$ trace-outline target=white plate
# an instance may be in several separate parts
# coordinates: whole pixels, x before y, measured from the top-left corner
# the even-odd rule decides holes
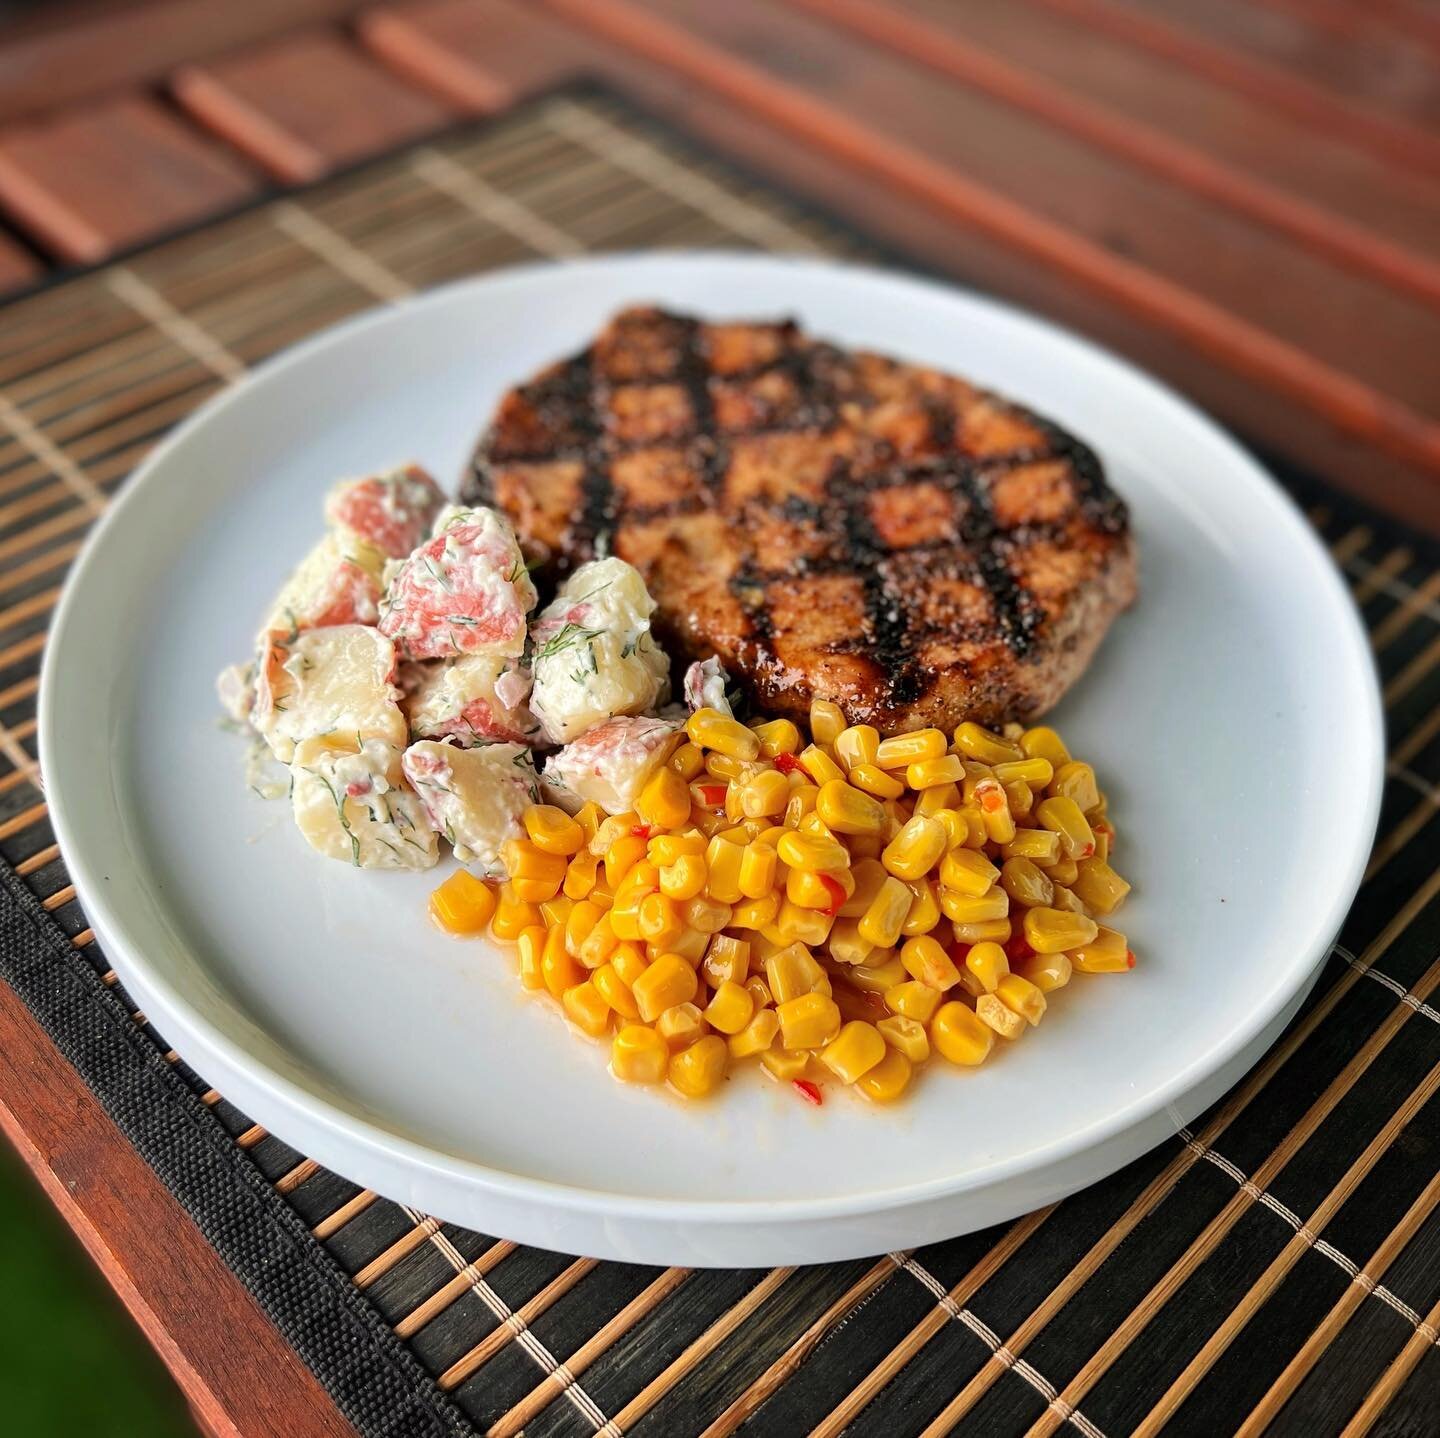
[[[608,258],[495,273],[347,323],[274,360],[194,416],[144,464],[75,567],[51,635],[41,699],[41,753],[56,829],[87,914],[131,993],[187,1061],[255,1119],[318,1161],[388,1196],[482,1231],[566,1251],[647,1262],[746,1265],[830,1260],[909,1246],[994,1223],[1091,1183],[1175,1131],[1252,1064],[1302,999],[1356,889],[1375,824],[1383,770],[1380,710],[1367,643],[1331,563],[1293,506],[1244,453],[1187,404],[1093,346],[992,302],[920,280],[812,261],[705,254]],[[793,313],[817,334],[949,368],[1036,407],[1090,440],[1131,505],[1142,556],[1142,598],[1053,717],[1076,750],[1097,763],[1121,831],[1120,865],[1137,886],[1123,920],[1142,959],[1130,976],[1076,977],[1035,1032],[973,1073],[936,1065],[905,1103],[881,1112],[833,1089],[821,1110],[747,1070],[714,1101],[692,1107],[611,1081],[602,1050],[572,1037],[551,1007],[522,995],[510,960],[486,943],[448,941],[426,922],[425,898],[438,876],[361,873],[312,854],[279,804],[246,791],[241,741],[217,728],[213,676],[245,651],[262,606],[319,529],[321,496],[334,478],[412,456],[452,484],[502,388],[580,345],[616,307],[641,299],[720,317]]]

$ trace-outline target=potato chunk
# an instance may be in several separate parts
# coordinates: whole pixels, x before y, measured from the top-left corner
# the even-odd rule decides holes
[[[539,736],[539,726],[526,705],[531,685],[531,674],[514,659],[488,655],[469,655],[443,662],[411,666],[419,680],[403,702],[413,738],[452,738],[464,748],[495,739],[513,742],[532,742]]]
[[[539,800],[539,786],[530,750],[521,744],[500,742],[464,749],[451,742],[423,740],[409,746],[402,758],[403,773],[420,799],[433,829],[452,843],[456,857],[487,877],[504,875],[499,849],[507,839],[523,837],[522,816],[527,807]]]
[[[620,716],[596,726],[549,757],[544,767],[543,780],[561,806],[573,811],[586,801],[593,801],[610,814],[622,813],[632,808],[639,791],[664,758],[668,742],[679,726],[677,722],[657,718]]]
[[[368,544],[388,558],[403,559],[430,534],[430,527],[445,500],[434,480],[422,468],[412,463],[373,475],[341,481],[330,490],[325,503],[325,517],[333,529]]]
[[[325,536],[305,557],[272,602],[260,629],[261,640],[272,634],[292,637],[302,631],[330,626],[358,624],[374,625],[378,619],[382,585],[383,554],[368,543],[332,533]]]

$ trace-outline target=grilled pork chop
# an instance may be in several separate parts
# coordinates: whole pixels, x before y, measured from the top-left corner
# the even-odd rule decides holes
[[[461,497],[501,508],[513,522],[527,552],[559,573],[607,548],[639,568],[658,604],[656,627],[664,643],[689,659],[717,654],[759,708],[803,718],[813,697],[836,701],[850,719],[889,731],[1031,718],[1052,705],[1083,670],[1112,620],[1136,595],[1136,561],[1125,504],[1107,485],[1096,455],[1058,426],[947,374],[816,341],[792,323],[708,323],[650,308],[618,314],[589,348],[507,393],[478,448]]]

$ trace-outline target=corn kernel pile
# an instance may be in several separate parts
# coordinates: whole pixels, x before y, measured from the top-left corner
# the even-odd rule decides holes
[[[746,725],[714,709],[698,709],[639,793],[634,811],[608,816],[589,803],[572,817],[556,806],[533,805],[502,854],[510,879],[496,890],[461,870],[432,894],[432,914],[451,933],[490,932],[517,945],[522,984],[551,995],[581,1032],[610,1042],[612,1072],[627,1083],[664,1083],[691,1099],[713,1092],[733,1065],[751,1057],[814,1104],[828,1078],[881,1103],[898,1098],[933,1051],[953,1065],[974,1066],[1042,1020],[1051,994],[1073,974],[1127,971],[1135,961],[1124,934],[1103,925],[1131,888],[1108,863],[1115,835],[1091,766],[1073,760],[1054,729],[1009,727],[1003,736],[964,722],[950,740],[934,728],[884,738],[870,725],[849,726],[834,704],[819,701],[810,709],[810,741],[786,718]]]

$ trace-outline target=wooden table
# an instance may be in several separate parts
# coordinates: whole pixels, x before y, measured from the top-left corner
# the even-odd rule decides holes
[[[653,109],[936,268],[1053,315],[1163,375],[1256,443],[1302,463],[1434,533],[1440,530],[1440,11],[1416,0],[917,0],[542,0],[404,0],[363,9],[346,0],[152,0],[47,11],[0,34],[0,293],[15,293],[286,186],[300,183],[583,72],[607,78]],[[329,1400],[9,991],[0,984],[0,1122],[171,1366],[207,1431],[327,1433],[345,1430]],[[45,461],[62,475],[63,448]]]

